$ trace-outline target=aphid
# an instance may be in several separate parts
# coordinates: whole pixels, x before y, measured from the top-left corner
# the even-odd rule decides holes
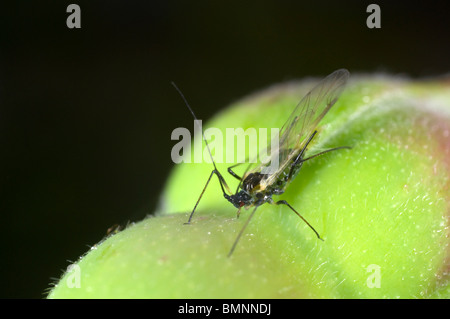
[[[106,236],[108,236],[116,234],[123,230],[123,228],[122,226],[118,224],[115,224],[113,225],[107,229],[106,234]]]
[[[238,209],[237,216],[238,218],[242,207],[248,208],[254,207],[247,220],[235,240],[229,252],[228,257],[232,255],[239,240],[258,207],[265,203],[280,205],[286,205],[313,230],[318,239],[322,240],[319,234],[309,222],[302,216],[285,200],[274,201],[271,196],[283,194],[289,184],[297,175],[304,162],[331,151],[351,147],[345,146],[329,149],[307,157],[304,156],[307,148],[317,133],[316,128],[321,120],[335,103],[340,95],[349,77],[349,72],[345,69],[341,69],[330,74],[305,95],[295,108],[281,129],[277,148],[271,150],[271,158],[279,157],[277,169],[268,172],[265,170],[271,163],[259,163],[252,168],[248,168],[242,177],[238,176],[232,169],[235,165],[228,168],[228,172],[240,181],[235,193],[231,192],[223,177],[217,168],[210,152],[208,144],[204,135],[202,135],[211,157],[214,168],[209,177],[192,211],[186,224],[190,224],[197,207],[214,173],[218,178],[224,197]],[[197,118],[180,90],[172,83],[179,93],[195,119]]]

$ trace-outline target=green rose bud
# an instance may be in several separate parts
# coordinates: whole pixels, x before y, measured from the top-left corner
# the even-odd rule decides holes
[[[217,177],[213,176],[190,225],[183,225],[187,220],[213,168],[211,163],[187,163],[176,165],[163,192],[161,210],[155,217],[148,218],[100,242],[67,271],[49,294],[49,298],[450,298],[448,271],[449,267],[450,153],[450,86],[448,81],[426,81],[416,82],[388,77],[362,77],[354,76],[337,102],[321,122],[318,133],[306,155],[339,146],[353,147],[327,153],[304,163],[298,175],[283,195],[273,197],[288,201],[318,232],[325,241],[320,241],[307,225],[287,207],[265,204],[258,208],[230,258],[226,256],[250,212],[242,209],[240,219],[236,218],[236,209],[224,199]],[[227,128],[281,128],[299,101],[313,86],[311,80],[277,86],[237,102],[211,120],[204,128],[215,127],[225,132]],[[230,164],[217,162],[217,167],[233,191],[239,182],[226,172]],[[236,151],[236,145],[226,142],[224,153]],[[246,165],[234,169],[241,176]]]

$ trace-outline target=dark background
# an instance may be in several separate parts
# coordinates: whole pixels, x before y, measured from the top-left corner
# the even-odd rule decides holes
[[[152,1],[21,1],[0,5],[0,145],[1,281],[0,298],[42,298],[53,277],[59,277],[71,260],[75,260],[103,237],[110,226],[140,220],[154,211],[161,190],[172,166],[170,151],[174,143],[169,137],[175,127],[192,127],[192,118],[169,81],[176,81],[201,119],[206,119],[234,100],[271,84],[305,76],[324,76],[341,67],[352,71],[402,73],[416,77],[442,74],[450,71],[450,17],[444,1],[300,1]],[[366,7],[372,2],[381,6],[381,29],[368,29]],[[81,6],[81,29],[68,29],[66,8],[72,2]]]

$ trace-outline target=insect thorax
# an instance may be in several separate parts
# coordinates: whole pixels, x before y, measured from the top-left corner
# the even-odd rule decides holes
[[[246,176],[242,183],[240,191],[233,195],[225,195],[225,198],[233,204],[236,208],[262,205],[263,203],[272,202],[272,195],[279,195],[283,194],[288,184],[298,173],[302,165],[302,161],[294,166],[288,165],[282,173],[272,182],[268,182],[269,175],[258,172],[252,173]]]
[[[283,191],[274,185],[265,185],[264,181],[268,176],[267,174],[257,173],[250,173],[244,180],[241,187],[243,189],[238,193],[244,193],[248,195],[250,199],[248,201],[245,205],[254,205],[258,206],[266,202],[272,202],[272,195],[277,195],[282,193]]]
[[[266,174],[258,173],[251,173],[247,176],[246,176],[242,184],[241,188],[249,194],[256,192],[261,191],[261,181],[268,176]]]

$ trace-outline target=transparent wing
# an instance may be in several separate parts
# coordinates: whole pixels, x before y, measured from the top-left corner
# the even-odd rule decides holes
[[[338,99],[342,91],[349,76],[349,72],[344,69],[340,69],[329,75],[314,87],[298,104],[280,131],[280,149],[285,148],[294,150],[298,148],[306,138],[310,136],[316,128],[321,120]]]
[[[271,185],[294,159],[302,149],[305,143],[314,131],[321,120],[335,103],[339,97],[349,77],[349,72],[345,69],[340,69],[329,75],[315,86],[309,93],[305,95],[295,108],[281,129],[279,136],[278,143],[271,142],[269,147],[271,154],[271,159],[270,164],[273,164],[276,158],[277,165],[270,165],[267,163],[261,163],[246,173],[261,172],[267,174],[261,185],[263,189],[267,185]],[[268,171],[268,166],[272,166]]]

